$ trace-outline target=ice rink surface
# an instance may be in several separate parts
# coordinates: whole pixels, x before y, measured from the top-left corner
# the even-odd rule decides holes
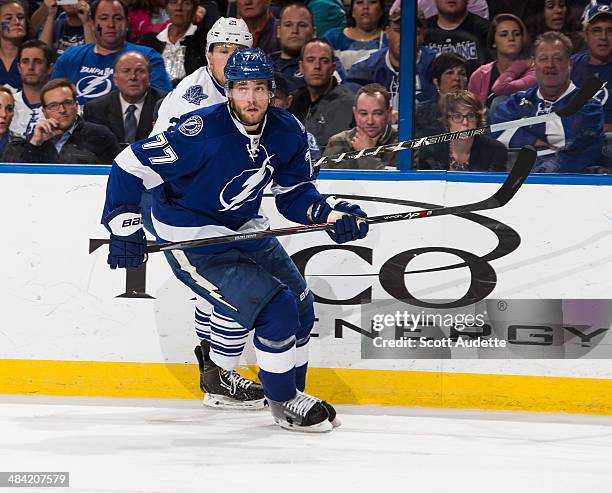
[[[19,488],[14,491],[118,492],[141,493],[250,492],[295,492],[338,493],[348,492],[475,493],[612,493],[612,417],[507,412],[351,406],[337,406],[344,426],[324,435],[285,432],[273,424],[268,411],[227,412],[204,409],[196,401],[183,401],[21,396],[0,396],[0,471],[69,471],[70,488]]]

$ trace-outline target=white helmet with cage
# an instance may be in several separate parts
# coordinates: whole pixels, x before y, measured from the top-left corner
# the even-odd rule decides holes
[[[244,20],[231,17],[221,17],[212,26],[207,35],[206,53],[214,43],[229,43],[251,48],[253,44],[253,36],[249,31],[247,25]]]

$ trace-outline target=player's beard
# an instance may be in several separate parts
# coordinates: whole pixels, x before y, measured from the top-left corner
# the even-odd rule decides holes
[[[257,102],[243,108],[238,108],[232,100],[231,104],[231,108],[238,120],[246,126],[253,126],[257,125],[263,121],[265,115],[269,105],[267,102]],[[249,110],[256,109],[257,112]]]

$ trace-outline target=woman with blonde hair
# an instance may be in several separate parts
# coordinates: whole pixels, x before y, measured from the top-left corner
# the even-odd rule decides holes
[[[468,85],[468,90],[478,96],[483,104],[489,106],[494,98],[498,96],[508,96],[516,92],[526,90],[537,85],[533,59],[531,55],[531,41],[526,27],[520,18],[511,14],[499,14],[492,20],[487,40],[487,45],[491,53],[495,53],[495,60],[478,68],[471,76]]]
[[[470,138],[441,143],[425,147],[419,150],[417,169],[460,171],[506,171],[506,164],[508,157],[507,149],[503,144],[488,136],[482,135],[477,135]],[[440,123],[445,130],[449,132],[464,131],[485,125],[486,111],[478,97],[466,90],[459,90],[440,97],[439,106]]]

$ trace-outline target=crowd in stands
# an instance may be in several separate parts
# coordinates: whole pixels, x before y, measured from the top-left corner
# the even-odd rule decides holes
[[[273,104],[291,112],[307,129],[313,155],[332,156],[398,142],[402,1],[398,0],[62,0],[0,0],[0,150],[3,162],[78,163],[110,163],[123,147],[152,134],[161,104],[194,109],[210,95],[200,82],[203,69],[219,94],[223,94],[223,67],[234,46],[215,37],[230,23],[245,31],[249,44],[267,51],[276,69],[276,92]],[[417,0],[415,42],[403,46],[414,46],[415,67],[402,72],[414,74],[414,94],[407,96],[414,109],[413,136],[420,137],[463,130],[552,112],[563,107],[593,74],[609,83],[612,79],[612,0]],[[574,116],[552,118],[545,123],[423,147],[413,154],[413,168],[423,170],[475,171],[508,171],[519,147],[532,144],[539,151],[535,172],[609,172],[612,167],[612,103],[606,86]],[[381,152],[374,156],[326,162],[327,167],[345,169],[397,169],[397,152]]]

